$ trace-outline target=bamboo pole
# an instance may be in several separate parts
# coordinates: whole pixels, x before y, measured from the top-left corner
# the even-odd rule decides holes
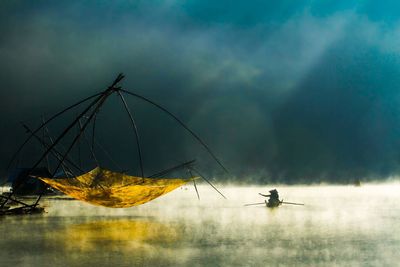
[[[64,161],[69,153],[84,131],[89,124],[93,117],[101,106],[103,105],[108,96],[112,94],[113,92],[113,88],[110,88],[105,91],[96,105],[95,109],[84,124],[81,130],[76,137],[75,137],[65,153],[64,154],[57,166],[52,174],[52,178],[54,176],[58,169]],[[42,196],[42,194],[40,194],[38,198],[32,207],[33,208],[35,208],[40,200]]]
[[[82,141],[78,140],[77,147],[77,155],[79,167],[82,168],[81,150],[81,142]],[[77,133],[79,133],[79,130],[80,128],[78,124],[77,129]]]
[[[95,97],[97,98],[87,106],[84,111],[79,114],[77,118],[62,132],[54,142],[33,166],[32,169],[35,169],[41,162],[60,141],[80,119],[82,117],[95,105],[99,107],[103,104],[105,100],[110,94],[116,90],[115,85],[121,81],[125,77],[121,72],[111,85],[104,91],[91,96],[84,99],[66,108],[54,115],[39,127],[32,132],[34,133],[30,135],[18,149],[16,153],[13,156],[9,164],[8,169],[11,164],[15,158],[26,144],[33,136],[37,132],[50,122],[62,114],[86,101]],[[65,159],[73,145],[79,137],[82,132],[75,139],[72,145],[64,155],[54,172],[53,177],[56,172]],[[13,195],[15,193],[13,192],[7,196],[5,201],[1,205],[0,207],[3,208]],[[42,194],[40,194],[37,200],[33,206],[32,204],[32,208],[36,207],[41,198]],[[21,185],[21,181],[20,183],[15,187],[19,187]]]
[[[42,131],[42,139],[44,142],[46,135],[46,131],[47,127],[43,126]],[[49,158],[47,155],[46,158],[47,169],[50,171],[50,163]],[[42,125],[44,124],[45,120],[44,115],[42,115]],[[44,149],[44,153],[46,149],[46,148],[45,146]]]
[[[99,162],[95,154],[93,149],[92,148],[88,139],[85,132],[83,132],[83,135],[86,142],[88,146],[91,153],[92,157],[96,164],[97,165],[99,165]],[[78,135],[80,130],[81,132],[82,126],[81,120],[78,121],[79,128]],[[78,143],[79,141],[81,139],[78,139]]]
[[[142,156],[141,148],[140,143],[139,134],[138,132],[136,123],[126,102],[124,97],[119,90],[117,92],[121,100],[130,119],[136,138],[137,149],[138,153],[140,166],[141,172],[141,177],[144,178],[144,172]]]
[[[50,153],[58,160],[60,161],[61,159],[62,153],[60,152],[54,147]],[[78,170],[83,173],[84,171],[76,164],[71,160],[68,158],[66,158],[65,161]],[[47,149],[50,146],[46,143],[35,134],[34,133],[34,137]],[[63,163],[63,171],[67,174],[66,168],[67,169],[71,172],[71,173],[75,175],[73,171],[68,166]],[[23,124],[24,127],[27,131],[32,132],[32,131],[27,125]],[[54,141],[53,140],[49,135],[50,141],[53,145]]]
[[[9,200],[18,204],[20,204],[26,207],[27,207],[31,206],[14,198],[9,198]],[[2,195],[0,195],[0,198],[5,199],[6,199],[8,198]]]
[[[99,97],[88,106],[90,107],[92,106],[100,99],[99,96],[103,95],[104,92],[111,89],[114,89],[115,85],[121,81],[124,77],[125,76],[121,73],[120,73],[111,85],[104,91],[90,96],[72,105],[65,108],[51,117],[44,123],[39,127],[34,130],[33,129],[33,133],[36,133],[46,125],[64,113],[68,111],[93,98],[97,97]],[[12,157],[7,167],[7,169],[9,169],[12,163],[23,148],[29,141],[33,136],[33,134],[31,134],[19,147]],[[82,115],[77,116],[81,118]],[[80,114],[83,114],[87,112],[84,112]]]
[[[247,206],[260,205],[266,205],[266,203],[264,202],[260,202],[262,203],[256,203],[246,204],[243,206]]]
[[[95,136],[96,122],[97,116],[97,112],[96,112],[93,118],[92,132],[91,149],[93,152],[94,154],[94,150]]]
[[[87,120],[83,125],[80,131],[76,137],[75,135],[75,137],[65,153],[64,154],[61,161],[56,168],[54,172],[55,174],[56,172],[71,150],[72,148],[79,139],[82,134],[100,108],[104,103],[107,98],[114,92],[113,88],[110,88],[105,91],[101,97],[101,99],[97,102],[93,112],[90,115]],[[80,118],[77,118],[75,124],[77,121],[78,123]]]
[[[185,162],[176,166],[166,169],[162,171],[149,176],[147,177],[149,178],[160,177],[166,174],[171,172],[185,167],[189,167],[191,165],[196,161],[194,160],[190,160],[192,161]]]
[[[102,92],[101,92],[88,97],[62,110],[54,115],[45,122],[39,127],[32,131],[32,134],[28,136],[25,140],[19,147],[12,157],[8,164],[7,169],[9,169],[12,163],[21,151],[33,136],[33,134],[35,134],[39,131],[46,125],[64,113],[89,100],[102,94]]]
[[[197,188],[196,181],[194,178],[193,181],[194,186],[197,196],[198,200],[200,200],[200,196]],[[193,178],[194,176],[192,173],[192,171],[190,169],[188,170],[191,177]]]
[[[286,202],[282,201],[280,202],[283,204],[298,205],[304,206],[306,204],[300,203]]]
[[[118,90],[121,91],[125,93],[135,97],[143,100],[151,104],[164,112],[170,116],[176,121],[194,137],[207,151],[211,156],[221,167],[226,173],[230,173],[228,171],[218,158],[214,154],[206,143],[181,120],[176,116],[165,108],[149,99],[142,96],[123,89]]]
[[[80,114],[66,129],[62,132],[51,146],[47,149],[45,153],[43,153],[39,160],[35,163],[31,169],[34,170],[50,152],[60,141],[69,131],[77,122],[79,119],[81,117],[94,105],[103,97],[104,91],[102,94],[89,104],[89,106],[82,112]],[[5,207],[4,206],[8,201],[14,194],[14,192],[13,191],[1,205],[1,208]],[[16,185],[16,190],[22,183],[21,181],[20,183]],[[34,135],[38,131],[33,131]],[[41,196],[40,194],[39,199],[40,201]],[[37,205],[38,201],[34,204]],[[37,128],[41,130],[41,127]],[[33,134],[29,135],[33,137]],[[54,118],[54,117],[55,116],[51,117]],[[49,121],[50,120],[46,121],[49,122]]]
[[[217,192],[224,198],[227,199],[214,185],[197,170],[192,167],[190,167],[190,169],[197,173],[200,177],[204,180]]]

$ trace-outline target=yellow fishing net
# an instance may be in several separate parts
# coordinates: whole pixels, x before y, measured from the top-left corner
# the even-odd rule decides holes
[[[186,183],[195,178],[185,179],[171,179],[149,178],[144,178],[127,175],[102,169],[98,167],[89,172],[74,178],[49,178],[37,177],[52,187],[76,199],[88,202],[95,205],[116,208],[125,208],[138,205],[143,204],[169,192]]]

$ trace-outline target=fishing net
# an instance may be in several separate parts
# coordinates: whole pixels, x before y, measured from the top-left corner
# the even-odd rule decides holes
[[[172,179],[146,178],[131,176],[121,173],[114,172],[97,167],[90,172],[74,178],[52,178],[36,177],[52,187],[76,199],[96,205],[115,208],[125,208],[143,204],[163,195],[194,179],[195,178],[185,179]]]

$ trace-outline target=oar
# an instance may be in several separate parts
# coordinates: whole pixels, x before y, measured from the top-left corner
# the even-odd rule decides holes
[[[260,203],[256,203],[246,204],[243,206],[247,206],[258,205],[262,205],[260,204],[266,205],[266,203],[264,202]]]
[[[281,201],[280,204],[284,204],[297,205],[306,205],[301,203],[296,203],[288,202]],[[265,205],[266,203],[264,202],[260,202],[262,203],[257,203],[245,204],[244,206],[260,205]]]
[[[283,204],[298,205],[303,205],[303,206],[306,204],[300,203],[285,202],[282,201],[279,203]]]

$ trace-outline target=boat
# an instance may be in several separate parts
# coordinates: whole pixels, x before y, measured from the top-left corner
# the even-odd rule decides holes
[[[278,207],[284,203],[281,201],[274,202],[272,201],[266,201],[265,199],[265,203],[268,208],[274,208]]]
[[[264,202],[258,203],[245,204],[244,206],[251,206],[260,205],[264,205],[268,208],[272,208],[270,209],[276,208],[282,205],[283,204],[295,205],[299,205],[303,206],[304,204],[301,203],[287,202],[284,201],[279,199],[279,195],[277,190],[275,189],[271,190],[270,190],[268,195],[260,193],[258,194],[261,195],[263,197],[268,197],[268,200],[264,200]]]

